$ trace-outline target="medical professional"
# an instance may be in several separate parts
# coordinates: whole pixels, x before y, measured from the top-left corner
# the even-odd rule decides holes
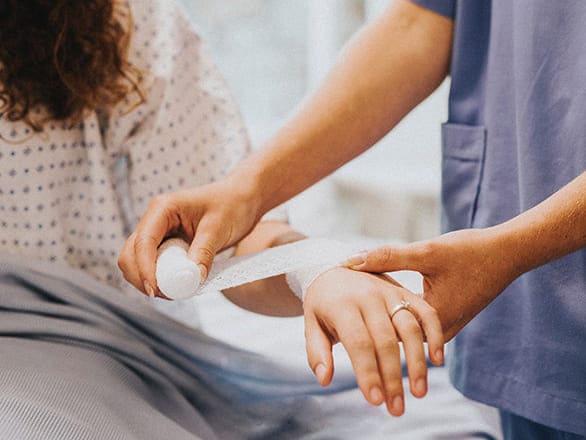
[[[169,194],[153,201],[120,256],[121,261],[136,260],[136,273],[129,274],[154,285],[155,249],[167,233],[169,223],[195,232],[190,254],[206,275],[215,253],[245,236],[263,213],[306,188],[371,146],[450,75],[449,121],[443,126],[442,236],[433,240],[356,255],[347,262],[353,268],[370,271],[413,269],[424,274],[425,299],[438,310],[447,336],[457,335],[450,354],[452,383],[466,396],[499,408],[505,439],[577,439],[586,436],[586,112],[586,1],[521,0],[507,1],[475,0],[399,0],[392,2],[382,16],[356,34],[327,78],[261,152],[242,163],[226,180],[182,194]]]

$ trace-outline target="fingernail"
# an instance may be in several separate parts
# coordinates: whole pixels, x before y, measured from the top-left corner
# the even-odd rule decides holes
[[[354,255],[350,257],[345,261],[343,265],[351,267],[354,267],[359,266],[365,263],[367,255],[367,252],[362,252]]]
[[[316,368],[315,370],[315,374],[317,378],[319,383],[322,384],[324,383],[326,374],[326,368],[323,364],[319,364]]]
[[[403,399],[399,396],[395,396],[397,397],[394,397],[391,404],[391,408],[394,414],[401,414],[403,410]]]
[[[439,363],[443,364],[444,360],[444,356],[443,351],[442,349],[437,349],[435,353],[436,358]]]
[[[426,379],[424,378],[418,378],[415,384],[415,388],[416,392],[420,395],[425,393],[426,391]]]
[[[153,298],[155,297],[154,292],[154,290],[148,281],[145,281],[144,283],[144,287],[145,291],[149,297]]]
[[[384,399],[381,389],[376,386],[371,388],[370,392],[370,396],[371,402],[377,405],[379,405]]]
[[[198,264],[198,267],[200,271],[201,280],[202,284],[207,278],[208,273],[207,270],[206,266],[205,266],[202,264]]]

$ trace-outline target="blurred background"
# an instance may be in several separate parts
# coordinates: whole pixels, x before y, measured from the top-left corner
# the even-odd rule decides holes
[[[240,107],[254,145],[257,149],[286,119],[307,93],[318,84],[335,60],[342,46],[365,23],[382,12],[389,0],[297,0],[293,2],[278,0],[181,0],[196,26],[206,40]],[[309,235],[342,237],[358,235],[391,240],[412,241],[430,237],[439,233],[440,139],[440,123],[447,119],[448,86],[447,81],[435,93],[417,108],[391,133],[369,151],[314,187],[290,202],[290,217],[294,226]]]

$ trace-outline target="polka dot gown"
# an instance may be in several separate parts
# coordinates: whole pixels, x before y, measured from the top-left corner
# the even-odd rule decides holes
[[[136,0],[131,2],[134,24],[131,61],[147,74],[145,85],[146,102],[132,109],[132,98],[108,111],[96,111],[88,115],[83,122],[73,127],[60,122],[47,123],[42,133],[33,135],[25,123],[14,123],[0,117],[0,252],[20,253],[35,258],[66,263],[86,271],[103,281],[118,287],[128,287],[116,265],[117,256],[127,236],[146,208],[152,197],[158,194],[209,183],[222,177],[250,151],[247,136],[239,114],[223,80],[182,11],[170,0]]]

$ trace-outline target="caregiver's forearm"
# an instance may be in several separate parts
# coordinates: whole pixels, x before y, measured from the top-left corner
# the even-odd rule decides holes
[[[492,228],[497,234],[501,254],[509,256],[511,266],[517,276],[586,246],[586,171],[574,180],[540,204],[507,222]]]
[[[263,149],[243,162],[232,175],[239,184],[249,183],[259,200],[257,205],[264,212],[286,200],[327,175],[371,146],[391,129],[413,108],[441,84],[447,74],[451,52],[452,24],[450,20],[404,0],[393,1],[383,15],[357,34],[343,52],[337,64],[317,90],[302,103],[301,108]]]

